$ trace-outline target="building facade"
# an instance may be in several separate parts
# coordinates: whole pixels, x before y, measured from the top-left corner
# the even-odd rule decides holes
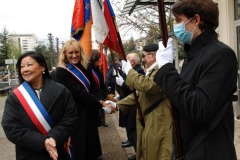
[[[33,51],[34,49],[38,44],[37,37],[36,38],[35,34],[10,34],[9,36],[9,40],[11,40],[14,44],[17,47],[21,50],[21,54],[26,52],[29,51]]]
[[[216,0],[214,1],[218,4],[219,10],[219,28],[218,26],[217,31],[219,34],[219,40],[223,42],[230,46],[235,52],[238,60],[238,89],[236,93],[237,94],[239,98],[238,102],[234,102],[234,106],[235,114],[236,116],[240,116],[240,68],[239,70],[240,62],[240,0]]]
[[[142,51],[143,50],[143,46],[147,45],[146,44],[146,40],[142,38],[141,39],[137,39],[135,42],[136,46],[136,50],[138,51]]]

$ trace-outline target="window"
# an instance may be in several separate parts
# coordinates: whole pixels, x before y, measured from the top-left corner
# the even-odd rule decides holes
[[[235,16],[235,20],[236,20],[240,19],[240,0],[234,0],[234,6]]]

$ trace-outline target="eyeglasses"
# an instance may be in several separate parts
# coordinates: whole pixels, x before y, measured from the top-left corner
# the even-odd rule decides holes
[[[142,54],[142,58],[144,58],[148,55],[152,55],[154,53],[152,52],[148,53],[146,55],[144,54]]]

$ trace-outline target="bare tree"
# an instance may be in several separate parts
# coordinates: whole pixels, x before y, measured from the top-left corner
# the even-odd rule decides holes
[[[138,11],[134,11],[131,15],[125,15],[121,14],[123,6],[119,4],[122,4],[121,0],[114,0],[112,4],[113,7],[115,12],[116,18],[117,23],[122,37],[123,37],[131,35],[132,31],[139,33],[140,37],[145,37],[153,40],[157,39],[161,36],[161,32],[159,26],[159,22],[158,7],[156,6],[150,5],[146,8]],[[168,32],[172,32],[172,25],[173,19],[171,14],[170,9],[171,6],[167,5],[165,7],[166,15],[166,19],[168,27]]]

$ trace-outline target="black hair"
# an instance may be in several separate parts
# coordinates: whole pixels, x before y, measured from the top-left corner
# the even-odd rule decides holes
[[[41,66],[45,67],[45,74],[43,74],[43,79],[46,78],[51,78],[46,62],[46,61],[43,55],[40,53],[32,51],[28,51],[30,52],[27,52],[21,55],[18,59],[17,64],[18,76],[19,80],[19,84],[23,83],[24,81],[24,80],[21,74],[21,63],[23,58],[28,57],[28,56],[32,58]]]
[[[199,27],[203,30],[211,29],[215,30],[218,27],[219,23],[219,11],[217,5],[211,0],[181,0],[183,1],[176,2],[172,7],[172,9],[173,15],[177,17],[178,16],[182,14],[183,14],[189,18],[195,17],[193,16],[196,14],[198,14],[200,16],[201,20]]]

